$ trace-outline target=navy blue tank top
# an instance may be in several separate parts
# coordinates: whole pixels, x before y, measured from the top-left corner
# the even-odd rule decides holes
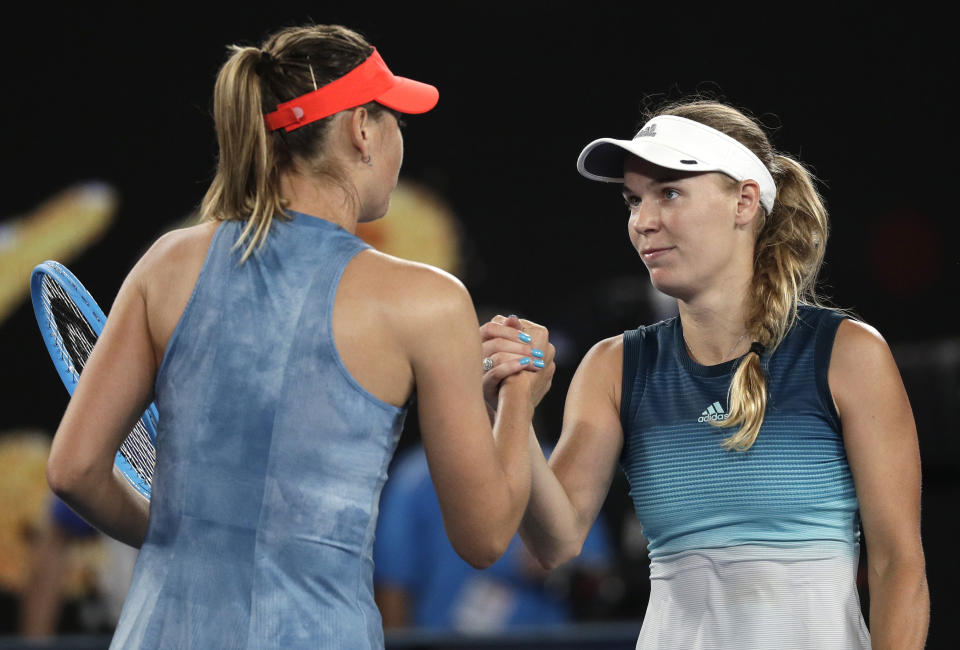
[[[728,415],[727,393],[738,359],[713,366],[698,365],[685,350],[679,317],[625,333],[621,414],[624,436],[621,464],[630,484],[630,493],[649,544],[650,558],[693,549],[727,547],[746,544],[841,542],[854,547],[860,538],[856,495],[844,448],[839,421],[826,380],[834,338],[843,316],[832,310],[801,305],[796,322],[774,354],[761,357],[768,385],[767,411],[756,441],[747,452],[727,451],[720,443],[734,431],[710,425]]]

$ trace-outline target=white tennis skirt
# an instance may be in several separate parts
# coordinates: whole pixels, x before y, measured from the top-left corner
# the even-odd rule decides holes
[[[651,560],[651,594],[636,650],[683,650],[773,649],[859,650],[871,648],[870,636],[863,619],[855,582],[859,549],[839,542],[819,542],[815,544],[745,545],[723,548],[686,551]]]

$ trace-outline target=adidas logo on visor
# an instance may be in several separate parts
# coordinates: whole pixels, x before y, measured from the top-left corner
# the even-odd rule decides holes
[[[723,408],[719,402],[714,402],[713,404],[708,406],[702,413],[697,422],[720,421],[725,420],[729,417],[729,413],[725,412]]]
[[[656,124],[652,124],[639,131],[634,137],[634,139],[642,137],[652,137],[656,136]]]

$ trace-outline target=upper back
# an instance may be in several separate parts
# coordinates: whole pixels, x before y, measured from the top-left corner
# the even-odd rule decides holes
[[[268,240],[272,249],[282,251],[290,240],[304,247],[303,274],[313,268],[323,273],[313,262],[321,263],[326,253],[309,245],[310,239],[290,234],[326,229],[349,247],[361,243],[359,250],[337,273],[337,285],[333,301],[333,327],[335,346],[343,363],[357,382],[379,399],[396,406],[405,405],[413,391],[413,374],[402,332],[412,328],[410,320],[426,307],[423,286],[435,285],[439,277],[434,269],[383,254],[363,245],[360,240],[327,221],[302,214],[292,223],[278,220],[273,224]],[[157,368],[162,364],[170,340],[187,307],[209,255],[212,241],[222,222],[208,222],[195,226],[171,231],[158,240],[133,272],[142,286]],[[230,234],[224,233],[224,251],[237,263],[243,248],[227,253],[241,230],[239,222],[227,222],[224,227]],[[254,265],[262,264],[264,252],[261,248],[260,258]],[[283,256],[294,255],[293,251],[278,253]]]
[[[208,350],[221,350],[238,368],[263,369],[279,360],[294,365],[298,359],[283,359],[284,351],[305,345],[316,356],[302,363],[324,360],[337,367],[346,381],[375,401],[382,401],[350,377],[334,336],[335,307],[344,314],[338,319],[374,337],[385,324],[375,315],[378,299],[353,278],[346,287],[342,280],[361,253],[369,248],[363,241],[331,222],[295,212],[293,220],[274,221],[269,236],[250,258],[241,263],[242,247],[235,246],[244,224],[234,221],[204,225],[168,245],[163,264],[154,264],[167,272],[148,283],[146,300],[150,325],[160,356],[156,381],[159,388],[173,359]]]

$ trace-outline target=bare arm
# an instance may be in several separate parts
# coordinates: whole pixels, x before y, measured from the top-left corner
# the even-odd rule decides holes
[[[132,546],[140,547],[146,533],[149,505],[114,469],[114,455],[150,401],[156,368],[155,359],[147,321],[138,265],[123,284],[111,311],[103,331],[90,356],[56,433],[47,466],[47,478],[53,491],[87,521],[107,534]]]
[[[545,568],[554,568],[578,555],[608,492],[623,442],[619,411],[622,364],[622,336],[599,342],[586,356],[575,374],[566,398],[562,435],[549,463],[545,460],[532,427],[528,436],[532,481],[530,501],[520,531],[526,546]],[[500,358],[508,358],[518,351],[508,329],[503,324],[491,323],[484,326],[485,354],[498,354]]]
[[[829,382],[842,421],[844,442],[856,488],[867,547],[871,634],[874,649],[923,648],[929,621],[929,597],[920,532],[920,460],[916,428],[906,392],[889,348],[876,331],[860,322],[844,321],[837,332],[829,373]]]
[[[158,239],[130,272],[113,303],[106,325],[93,350],[55,436],[47,468],[47,477],[52,489],[73,509],[94,526],[110,536],[138,548],[146,535],[149,505],[114,468],[114,456],[121,443],[151,400],[156,372],[170,336],[191,294],[217,224],[208,223],[170,232]]]
[[[529,499],[530,471],[527,436],[535,404],[547,389],[554,370],[550,353],[544,370],[534,373],[519,372],[505,379],[499,393],[497,413],[492,433],[482,393],[481,344],[475,312],[468,293],[458,281],[434,271],[421,270],[405,284],[416,295],[408,296],[408,304],[419,306],[406,312],[413,313],[402,342],[409,352],[416,383],[422,436],[432,478],[439,499],[446,532],[455,550],[475,567],[487,567],[502,555],[517,529]]]

